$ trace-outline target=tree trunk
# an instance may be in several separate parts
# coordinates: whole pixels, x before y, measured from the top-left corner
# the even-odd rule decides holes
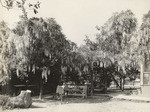
[[[93,72],[94,74],[93,67],[93,63],[91,63],[91,95],[92,97],[94,92],[93,79]]]
[[[120,87],[118,81],[114,78],[113,74],[111,74],[113,81],[116,83],[117,87],[121,88]]]
[[[40,82],[40,88],[39,99],[42,99],[43,91],[43,82],[41,77]]]
[[[120,79],[120,86],[122,91],[124,91],[124,78],[122,76]]]
[[[29,108],[31,106],[32,102],[31,95],[31,91],[29,90],[25,90],[27,91],[21,91],[21,92],[18,96],[14,97],[10,97],[7,101],[5,107],[7,108],[11,108],[9,107],[14,108]]]
[[[143,85],[143,75],[145,68],[145,56],[142,55],[143,60],[141,61],[140,66],[140,85]]]
[[[91,70],[91,96],[93,96],[94,87],[93,86],[93,70]]]
[[[42,71],[39,69],[37,69],[35,73],[38,77],[38,82],[40,91],[39,89],[39,99],[42,99],[43,91],[43,84],[42,75]]]
[[[105,79],[104,80],[104,84],[105,88],[104,89],[104,93],[107,93],[107,79],[108,78],[104,77]],[[106,72],[104,64],[103,65],[103,75],[107,76],[106,75]]]

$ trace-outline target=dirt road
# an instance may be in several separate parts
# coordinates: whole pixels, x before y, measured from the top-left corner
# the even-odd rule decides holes
[[[55,102],[46,102],[48,103],[42,102],[34,102],[31,108],[27,109],[17,109],[6,111],[6,110],[3,112],[150,112],[150,103],[139,103],[127,101],[111,101],[111,100],[107,102],[97,103],[68,103],[70,104],[65,103],[61,104],[60,102],[53,103]]]
[[[6,110],[4,111],[0,110],[0,112],[2,111],[3,112],[150,112],[150,103],[128,101],[126,100],[121,100],[123,101],[112,99],[114,98],[107,96],[109,95],[96,95],[92,97],[88,97],[87,99],[84,99],[80,97],[68,97],[64,98],[64,99],[61,105],[61,103],[60,100],[57,100],[53,99],[53,96],[47,95],[42,99],[44,100],[39,100],[38,97],[34,97],[33,100],[32,106],[30,108],[26,109],[18,109],[18,108],[11,110]]]

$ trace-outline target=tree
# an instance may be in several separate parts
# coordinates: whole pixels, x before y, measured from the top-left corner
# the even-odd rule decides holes
[[[143,84],[143,72],[145,71],[149,71],[149,58],[150,52],[149,54],[150,42],[150,10],[148,13],[143,16],[143,21],[140,27],[138,35],[139,39],[138,43],[137,46],[138,44],[136,51],[137,51],[136,55],[139,60],[139,65],[142,65],[140,66],[141,76],[141,84]]]
[[[9,90],[13,89],[11,87],[10,81],[12,76],[11,75],[11,70],[17,65],[15,65],[16,63],[15,58],[16,54],[15,56],[16,51],[15,46],[13,42],[14,38],[14,36],[10,29],[8,28],[7,24],[3,21],[1,21],[0,24],[0,44],[1,42],[0,49],[0,83],[4,84],[2,85],[7,85],[8,89],[8,94],[11,95],[11,92]]]
[[[26,23],[28,22],[28,18],[26,8],[25,9],[26,5],[27,5],[31,10],[32,8],[35,14],[39,11],[37,11],[38,9],[39,7],[40,9],[40,4],[39,2],[35,3],[30,3],[25,0],[0,0],[1,6],[9,10],[12,9],[17,8],[21,10],[23,14],[21,17],[25,20],[23,21],[26,21]],[[9,53],[8,52],[9,50],[10,56],[14,55],[12,56],[14,57],[9,57],[9,61],[11,58],[11,63],[12,61],[11,65],[10,62],[6,63],[7,58],[6,60],[6,58],[2,60],[6,62],[2,62],[6,64],[4,65],[7,65],[7,69],[6,67],[2,67],[5,68],[5,71],[9,71],[9,74],[10,74],[10,70],[8,70],[16,67],[14,66],[18,67],[16,65],[19,63],[17,62],[21,60],[20,59],[22,60],[23,58],[24,57],[20,58],[19,60],[18,56],[19,55],[15,55],[18,53],[15,52],[18,47],[19,49],[22,47],[17,46],[17,48],[14,47],[16,47],[15,44],[16,42],[13,40],[17,38],[14,38],[14,34],[12,33],[10,29],[9,28],[9,33],[10,33],[8,41],[6,42],[3,41],[3,44],[6,45],[7,48],[5,48],[2,52],[2,53],[6,53],[3,55],[7,56],[6,55],[8,56],[8,54],[5,54],[7,53],[5,52]],[[22,44],[22,40],[20,38],[16,41],[19,43],[18,41],[21,41]],[[5,82],[5,78],[4,78],[0,80],[3,82]],[[1,23],[1,27],[5,27],[2,25]],[[2,74],[7,76],[8,76],[7,74]],[[7,50],[6,49],[8,48],[9,46],[9,49]],[[10,75],[9,75],[9,78],[11,78]],[[6,38],[8,36],[7,34]],[[22,55],[24,54],[19,54]],[[3,32],[5,32],[4,30]],[[4,49],[4,46],[3,47]]]
[[[32,18],[28,20],[27,24],[26,25],[26,21],[19,21],[17,27],[13,30],[15,34],[21,37],[23,41],[22,42],[22,47],[17,51],[24,56],[20,58],[24,59],[20,61],[20,65],[26,65],[27,68],[29,68],[27,72],[29,75],[34,73],[32,72],[37,70],[35,69],[38,68],[41,70],[42,74],[41,78],[43,77],[47,83],[47,76],[50,72],[51,65],[52,66],[54,66],[57,62],[62,60],[64,55],[65,55],[65,50],[67,41],[66,41],[65,37],[61,31],[61,28],[56,22],[53,18],[49,19],[36,18]],[[39,85],[41,85],[41,89],[42,88],[42,84]],[[41,90],[41,94],[42,94],[42,89]],[[40,96],[41,99],[41,95]]]
[[[1,47],[0,57],[1,65],[0,64],[1,68],[1,72],[0,76],[1,74],[1,79],[4,79],[9,76],[8,72],[6,68],[7,63],[6,65],[7,60],[6,62],[7,54],[8,52],[7,51],[8,43],[7,45],[7,40],[9,36],[9,29],[6,24],[6,23],[2,21],[0,24],[0,37],[1,43],[0,47]],[[1,80],[1,82],[4,81],[6,80]]]
[[[116,72],[120,78],[121,80],[120,87],[123,91],[123,85],[124,79],[126,75],[126,70],[125,68],[131,64],[131,58],[130,60],[131,54],[130,50],[131,42],[130,43],[131,39],[136,32],[137,25],[137,21],[133,13],[129,10],[125,11],[120,12],[122,13],[116,13],[110,18],[108,20],[102,27],[95,27],[97,28],[99,32],[97,35],[96,43],[94,43],[89,40],[88,39],[87,44],[88,42],[92,49],[94,45],[95,47],[96,45],[96,50],[95,57],[100,60],[105,64],[106,64],[110,65],[115,64],[117,72]],[[114,77],[113,79],[115,79]]]
[[[94,89],[93,85],[94,81],[93,83],[93,75],[94,73],[93,68],[93,64],[95,60],[96,62],[95,55],[97,48],[96,49],[97,45],[91,41],[90,40],[88,37],[85,39],[86,45],[85,46],[81,46],[79,49],[79,51],[83,56],[85,59],[84,69],[85,68],[86,68],[85,71],[86,75],[90,75],[89,78],[90,76],[90,81],[89,81],[91,84],[91,92],[90,90],[92,96],[93,94]]]
[[[65,63],[69,63],[69,58],[72,58],[71,57],[73,53],[71,52],[75,50],[77,46],[75,45],[76,44],[65,39],[65,35],[61,32],[61,27],[56,22],[53,18],[48,19],[36,18],[28,18],[27,14],[26,5],[28,5],[30,9],[31,7],[36,15],[38,8],[40,8],[40,4],[39,2],[35,3],[28,2],[27,0],[4,0],[5,4],[4,5],[3,0],[1,0],[1,5],[9,10],[10,9],[12,9],[17,6],[18,8],[22,10],[23,14],[21,17],[21,21],[18,22],[16,28],[12,30],[16,36],[14,43],[15,43],[17,60],[18,60],[17,73],[26,71],[25,75],[30,75],[34,73],[38,70],[42,72],[40,77],[45,79],[46,82],[48,77],[47,75],[50,74],[51,68],[57,64],[59,66],[57,66],[60,72],[61,65]],[[42,79],[40,85],[40,89],[41,87],[40,97],[41,99],[42,93]],[[59,78],[60,77],[56,78],[59,79]]]
[[[38,12],[39,7],[40,9],[40,2],[38,1],[34,3],[31,3],[31,0],[29,3],[28,0],[0,0],[1,6],[9,10],[12,9],[17,8],[21,10],[23,14],[23,17],[27,20],[28,19],[27,12],[25,7],[28,6],[28,8],[32,9],[35,14],[39,13]]]

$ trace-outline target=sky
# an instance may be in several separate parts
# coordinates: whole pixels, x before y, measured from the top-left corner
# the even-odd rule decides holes
[[[95,36],[98,31],[96,30],[95,26],[101,26],[111,17],[113,13],[118,12],[129,9],[134,13],[138,20],[139,25],[141,24],[143,15],[144,14],[148,13],[150,9],[150,0],[41,0],[41,6],[39,10],[38,9],[39,13],[35,15],[32,10],[31,10],[27,8],[28,15],[29,17],[33,17],[33,16],[46,18],[50,17],[51,18],[55,18],[55,19],[60,26],[61,24],[62,30],[62,32],[66,35],[67,39],[68,39],[76,43],[77,43],[78,46],[85,43],[84,42],[85,36],[88,35],[90,39],[94,40]],[[15,25],[18,20],[19,22],[19,17],[22,13],[21,11],[16,8],[12,10],[7,10],[0,5],[0,21],[3,20],[7,22],[9,26],[13,28]],[[29,0],[34,2],[37,0]]]

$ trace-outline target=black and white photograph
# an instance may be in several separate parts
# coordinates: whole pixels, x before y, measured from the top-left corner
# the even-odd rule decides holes
[[[0,112],[150,112],[150,0],[0,0]]]

